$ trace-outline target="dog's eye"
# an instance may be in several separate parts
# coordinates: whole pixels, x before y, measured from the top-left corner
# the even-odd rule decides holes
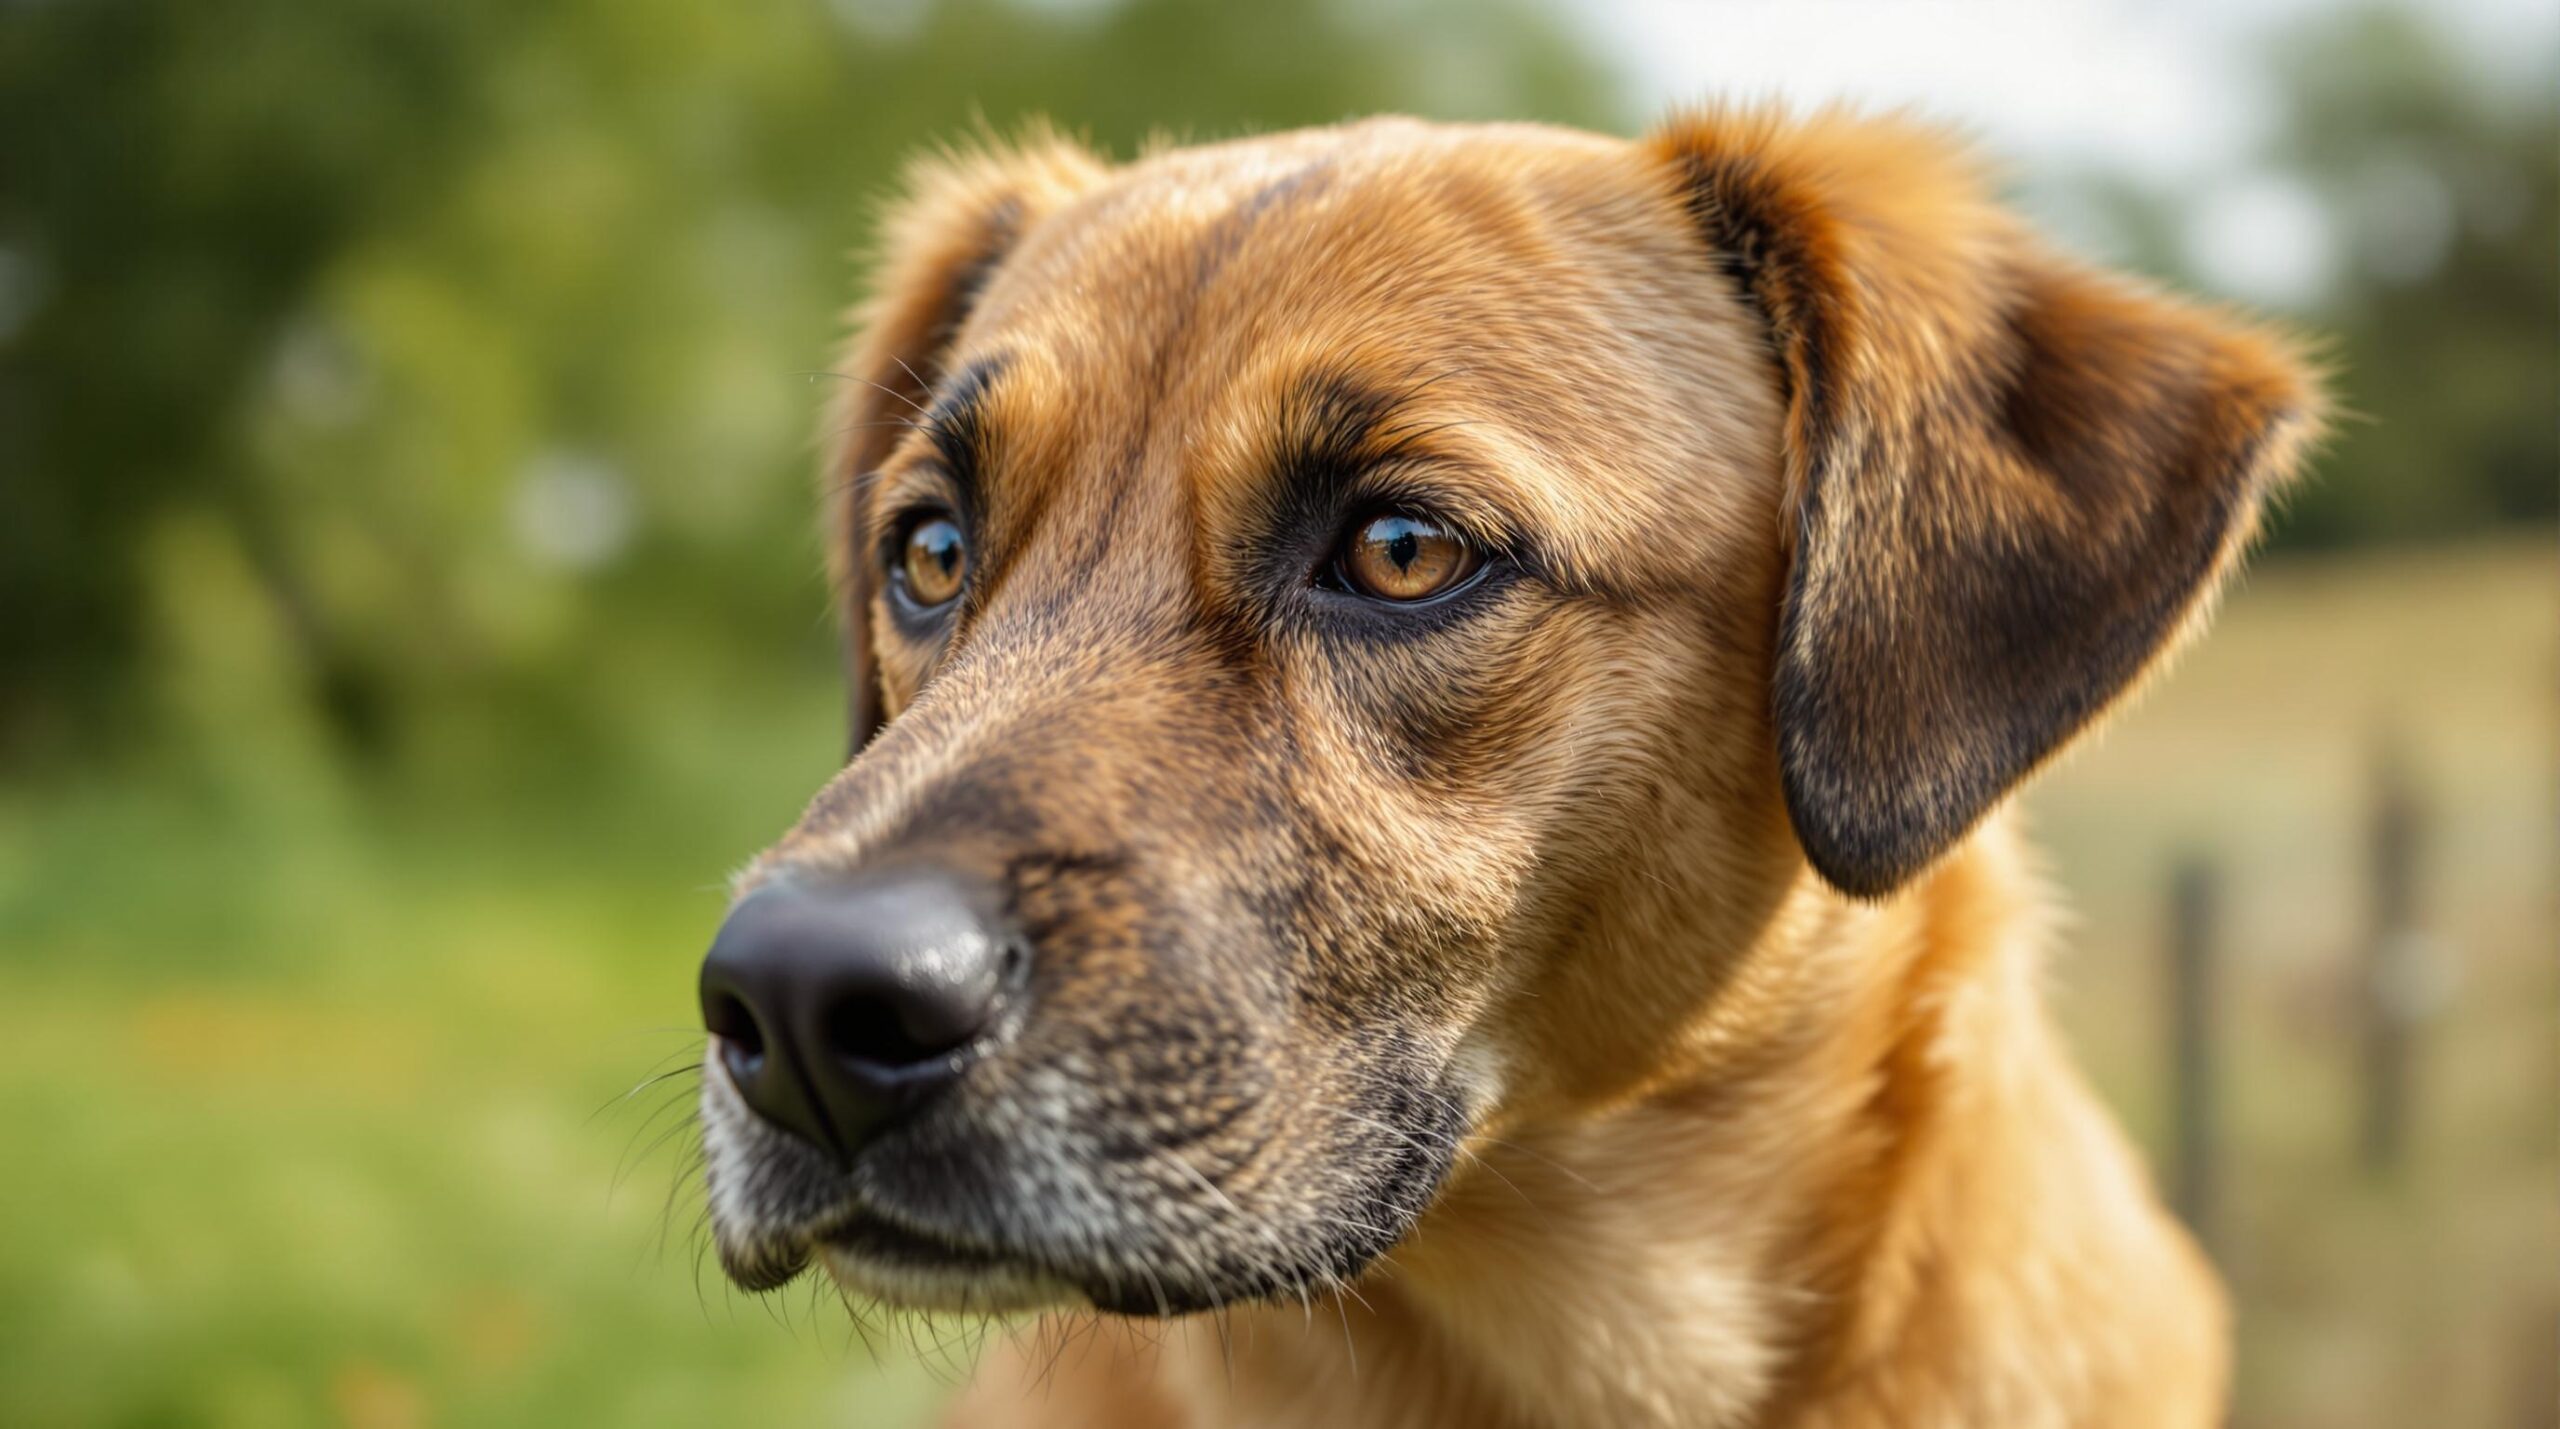
[[[1375,515],[1359,523],[1347,536],[1334,564],[1344,587],[1376,599],[1407,603],[1426,600],[1451,590],[1475,573],[1482,563],[1481,553],[1467,540],[1427,514],[1393,512]]]
[[[968,557],[966,540],[956,523],[946,516],[930,515],[912,522],[903,540],[893,575],[908,599],[919,608],[930,609],[945,605],[959,594],[967,575]]]

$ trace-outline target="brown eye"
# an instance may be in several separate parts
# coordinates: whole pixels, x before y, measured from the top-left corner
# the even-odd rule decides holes
[[[1448,591],[1474,573],[1482,559],[1471,543],[1429,517],[1405,513],[1391,513],[1372,517],[1353,530],[1336,560],[1342,579],[1350,589],[1381,600],[1408,602],[1425,600]]]
[[[956,524],[948,518],[936,516],[914,523],[904,540],[897,574],[905,595],[917,606],[929,609],[945,605],[959,594],[966,576],[968,559],[965,539]]]

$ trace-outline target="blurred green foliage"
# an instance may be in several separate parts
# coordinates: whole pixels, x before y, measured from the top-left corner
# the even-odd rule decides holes
[[[2549,524],[2560,515],[2560,188],[2560,63],[2544,55],[2526,83],[2487,83],[2412,10],[2373,9],[2283,35],[2269,48],[2292,108],[2272,160],[2308,179],[2346,235],[2347,275],[2316,321],[2333,335],[2337,389],[2348,420],[2315,482],[2292,507],[2288,537],[2328,545],[2455,535],[2496,523]]]
[[[1044,113],[1122,154],[1160,128],[1196,138],[1405,107],[1454,116],[1604,118],[1602,77],[1547,16],[1509,3],[1148,0],[1110,6],[856,0],[720,7],[669,1],[102,0],[0,7],[0,324],[0,734],[0,753],[56,747],[139,718],[134,679],[204,559],[238,564],[337,735],[359,752],[380,752],[425,700],[499,697],[574,725],[597,714],[582,690],[600,645],[637,636],[661,648],[764,642],[767,654],[810,655],[824,639],[805,461],[822,368],[856,277],[845,257],[900,159],[926,145]]]
[[[2262,150],[2246,159],[2251,177],[2270,178],[2314,202],[2326,235],[2299,260],[2322,273],[2288,316],[2330,367],[2337,422],[2310,479],[2296,489],[2273,533],[2279,550],[2422,542],[2560,519],[2560,231],[2560,57],[2533,54],[2493,75],[2414,6],[2370,5],[2312,14],[2261,39],[2258,60],[2271,72],[2278,111]],[[2122,175],[2081,175],[2109,256],[2213,293],[2211,244],[2251,235],[2198,232],[2191,224],[2214,193],[2143,186]]]

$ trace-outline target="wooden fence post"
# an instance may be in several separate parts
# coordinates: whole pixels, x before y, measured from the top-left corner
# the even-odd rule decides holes
[[[2218,1124],[2216,1042],[2219,1019],[2219,992],[2215,932],[2221,881],[2216,867],[2201,854],[2190,854],[2176,864],[2171,882],[2170,939],[2171,1101],[2173,1121],[2173,1206],[2210,1254],[2216,1246],[2218,1228],[2217,1181]]]
[[[2402,1162],[2409,1133],[2414,1026],[2426,1010],[2433,973],[2417,927],[2417,867],[2424,834],[2422,815],[2407,762],[2398,744],[2387,739],[2377,744],[2368,850],[2368,930],[2364,949],[2362,1069],[2363,1104],[2359,1143],[2360,1160],[2368,1173],[2387,1174]]]

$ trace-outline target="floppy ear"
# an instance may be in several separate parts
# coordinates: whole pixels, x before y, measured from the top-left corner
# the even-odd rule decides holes
[[[1988,199],[1982,179],[1951,140],[1916,125],[1829,112],[1797,125],[1767,111],[1712,111],[1679,117],[1647,141],[1673,172],[1702,235],[1766,321],[1787,390],[1788,578],[1774,672],[1774,714],[1786,798],[1797,835],[1818,872],[1851,895],[1882,895],[1912,877],[2178,641],[2253,533],[2263,496],[2289,474],[2318,424],[2319,396],[2299,357],[2274,335],[2074,265],[2040,246]]]
[[[883,213],[869,296],[852,314],[853,336],[834,372],[843,379],[823,420],[821,486],[830,575],[843,625],[849,702],[849,757],[862,749],[884,719],[871,630],[870,546],[862,491],[942,377],[945,358],[988,283],[1029,227],[1100,180],[1106,168],[1092,153],[1044,128],[1016,142],[934,154],[909,164],[900,194]]]

